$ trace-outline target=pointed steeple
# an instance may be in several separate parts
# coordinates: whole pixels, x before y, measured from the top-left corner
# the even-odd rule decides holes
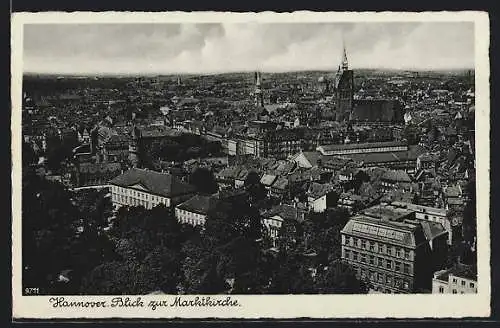
[[[343,39],[343,52],[342,65],[342,69],[344,70],[348,70],[348,62],[346,50],[345,43]]]

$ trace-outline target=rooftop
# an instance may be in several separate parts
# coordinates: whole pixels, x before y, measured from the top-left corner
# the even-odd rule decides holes
[[[177,208],[187,211],[200,214],[207,215],[210,210],[216,206],[218,199],[212,196],[196,195],[188,200],[178,205]]]
[[[442,270],[435,273],[434,278],[443,281],[448,281],[450,275],[462,278],[464,278],[477,281],[477,270],[472,266],[461,264],[456,264],[455,266],[451,268],[446,270]]]
[[[401,221],[411,215],[414,211],[407,209],[390,205],[384,205],[380,204],[366,209],[362,213],[366,215],[375,218],[388,221]]]
[[[118,176],[110,181],[111,184],[123,187],[133,188],[146,191],[150,193],[160,195],[166,197],[173,197],[187,194],[195,192],[195,187],[184,182],[178,178],[170,174],[148,170],[133,168]]]
[[[336,145],[325,145],[319,146],[325,151],[336,151],[340,150],[361,149],[377,148],[386,147],[401,147],[408,146],[407,143],[398,141],[390,141],[389,142],[385,142],[363,143],[344,144]]]

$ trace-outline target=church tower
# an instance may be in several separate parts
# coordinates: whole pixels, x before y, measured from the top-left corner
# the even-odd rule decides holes
[[[256,107],[264,107],[264,102],[263,93],[261,88],[262,80],[261,73],[257,71],[256,73],[255,71],[255,81],[254,102]]]
[[[335,103],[336,117],[336,121],[341,122],[348,120],[353,107],[354,97],[354,83],[353,70],[350,70],[349,68],[346,49],[344,44],[341,65],[338,70],[335,78],[334,93]]]

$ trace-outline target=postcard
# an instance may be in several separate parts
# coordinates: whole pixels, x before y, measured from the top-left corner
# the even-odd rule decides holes
[[[12,277],[13,319],[84,318],[436,318],[486,317],[490,315],[489,152],[489,14],[481,12],[297,12],[290,13],[170,12],[65,12],[17,13],[12,14]]]

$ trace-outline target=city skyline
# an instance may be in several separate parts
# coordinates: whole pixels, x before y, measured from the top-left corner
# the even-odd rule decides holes
[[[336,70],[341,60],[343,42],[346,46],[350,66],[355,69],[447,70],[474,68],[474,23],[413,23],[291,23],[173,24],[66,24],[24,25],[24,73],[74,75],[125,75],[208,74],[259,71],[266,72],[283,72],[321,70]]]

